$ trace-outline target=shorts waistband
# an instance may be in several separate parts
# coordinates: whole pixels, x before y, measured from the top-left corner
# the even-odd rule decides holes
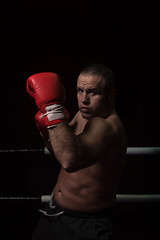
[[[108,209],[102,210],[103,211],[93,212],[86,212],[76,211],[64,208],[57,203],[54,198],[54,196],[49,204],[50,211],[52,209],[54,211],[62,213],[66,215],[74,217],[89,218],[94,218],[103,217],[112,218],[113,214],[114,214],[114,210],[115,206],[113,206]]]

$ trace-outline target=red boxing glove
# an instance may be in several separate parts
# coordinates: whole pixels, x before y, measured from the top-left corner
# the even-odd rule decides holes
[[[38,111],[36,115],[35,116],[35,120],[37,127],[37,128],[40,132],[41,136],[47,141],[49,140],[49,137],[47,128],[44,121],[43,113],[40,112],[42,111]]]
[[[44,117],[43,118],[43,113],[40,111],[38,111],[35,116],[35,120],[37,127],[37,128],[40,132],[41,136],[47,141],[49,140],[49,136],[47,128],[45,124]],[[69,114],[67,110],[65,108],[65,113],[68,121],[69,118]]]
[[[31,97],[34,97],[37,105],[38,107],[44,115],[44,121],[47,128],[54,127],[59,125],[62,124],[67,121],[67,119],[63,105],[65,98],[65,90],[63,85],[58,74],[50,72],[43,72],[45,73],[40,73],[32,75],[32,76],[27,79],[27,91]]]

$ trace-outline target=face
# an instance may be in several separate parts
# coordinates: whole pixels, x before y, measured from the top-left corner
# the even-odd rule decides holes
[[[106,113],[107,109],[107,99],[103,91],[103,87],[104,85],[103,80],[100,76],[96,76],[86,75],[80,74],[78,78],[77,85],[77,96],[79,109],[83,118],[88,119],[90,119],[94,117],[103,117]]]

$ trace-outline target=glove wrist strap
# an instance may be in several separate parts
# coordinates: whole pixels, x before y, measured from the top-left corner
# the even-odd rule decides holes
[[[47,127],[48,128],[55,127],[66,122],[67,120],[67,119],[66,115],[65,110],[62,104],[58,103],[53,103],[55,104],[45,106],[43,111],[44,113],[43,115],[45,123]]]

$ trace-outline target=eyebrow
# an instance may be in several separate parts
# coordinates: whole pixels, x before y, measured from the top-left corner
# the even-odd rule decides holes
[[[87,93],[95,92],[97,95],[100,91],[99,87],[93,88],[95,87],[92,87],[85,90]],[[82,90],[80,91],[84,91],[83,88],[77,87],[77,91]]]
[[[92,88],[88,88],[87,91],[94,91],[100,89],[98,87],[94,88],[95,87],[90,87]],[[78,90],[79,89],[83,90],[83,88],[77,86],[76,89]]]
[[[90,88],[86,91],[90,92],[93,91],[98,92],[98,88]]]

